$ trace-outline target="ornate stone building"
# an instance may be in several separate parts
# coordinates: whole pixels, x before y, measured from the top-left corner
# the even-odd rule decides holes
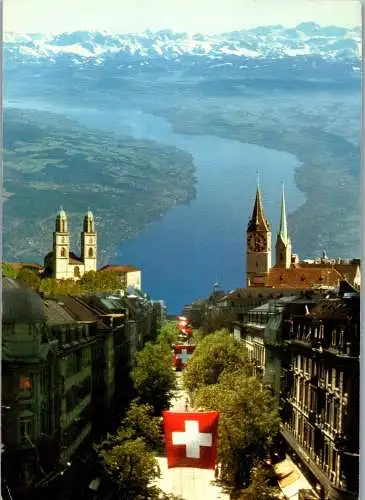
[[[56,300],[42,300],[38,294],[20,286],[15,282],[4,278],[3,285],[2,385],[3,427],[2,439],[5,448],[3,455],[3,471],[16,499],[20,498],[38,482],[50,477],[60,475],[82,442],[91,431],[90,411],[91,403],[91,376],[92,346],[94,342],[91,324],[75,321]]]
[[[359,471],[359,395],[360,295],[343,282],[339,295],[326,297],[305,312],[292,314],[284,324],[283,336],[287,351],[287,362],[283,374],[287,391],[283,392],[283,425],[282,434],[286,441],[318,484],[322,493],[322,497],[333,500],[358,498]]]
[[[302,292],[296,297],[284,297],[248,311],[240,322],[236,322],[234,334],[244,342],[256,367],[256,374],[262,378],[263,383],[268,384],[280,400],[282,415],[281,441],[278,447],[284,459],[286,451],[299,463],[302,470],[323,499],[334,500],[338,499],[345,500],[358,498],[359,470],[359,390],[360,300],[359,293],[348,282],[342,281],[339,290],[331,292]]]
[[[51,252],[46,255],[44,263],[45,273],[57,279],[70,279],[79,280],[87,271],[97,271],[97,234],[95,231],[95,223],[93,213],[89,210],[85,216],[83,222],[83,230],[81,233],[81,256],[79,257],[70,250],[70,236],[68,226],[68,219],[65,211],[61,209],[56,218],[55,230],[53,234],[53,248]]]
[[[4,491],[10,490],[11,498],[18,500],[52,498],[54,491],[64,485],[62,478],[77,474],[77,459],[90,452],[89,446],[108,430],[114,430],[121,420],[121,413],[132,396],[127,381],[137,352],[146,340],[156,336],[157,322],[154,318],[152,302],[146,300],[115,297],[109,293],[78,297],[65,296],[54,298],[45,298],[25,287],[18,281],[3,277],[2,354],[2,476]],[[76,488],[86,487],[79,477],[69,485],[73,490],[64,498],[77,498]]]

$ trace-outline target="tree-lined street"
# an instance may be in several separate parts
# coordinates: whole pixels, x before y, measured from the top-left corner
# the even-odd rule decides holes
[[[158,500],[167,499],[198,500],[206,498],[210,500],[227,500],[232,497],[240,500],[277,499],[277,491],[270,476],[270,467],[266,462],[271,440],[277,433],[280,419],[276,400],[253,373],[252,365],[247,356],[246,349],[225,330],[201,335],[196,345],[193,355],[182,372],[175,372],[172,364],[173,352],[171,348],[178,339],[179,332],[175,322],[168,322],[162,328],[154,342],[148,342],[137,355],[131,377],[138,396],[130,405],[117,433],[96,447],[104,469],[114,485],[116,497],[122,500]],[[165,408],[170,408],[164,416],[165,437],[163,436],[161,422]],[[210,468],[219,463],[219,478],[216,470]],[[190,413],[194,413],[194,418],[185,418]],[[188,467],[197,464],[202,468]]]
[[[189,468],[175,468],[167,469],[167,457],[157,457],[161,471],[161,477],[155,482],[161,489],[167,493],[171,493],[185,500],[200,500],[205,498],[211,500],[229,500],[229,495],[225,493],[215,479],[214,470]],[[177,374],[178,392],[171,402],[170,411],[185,412],[185,402],[188,395],[182,386],[182,378],[180,373]]]

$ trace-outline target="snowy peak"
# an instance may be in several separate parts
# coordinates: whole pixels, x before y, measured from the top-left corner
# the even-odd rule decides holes
[[[5,33],[4,47],[6,60],[12,60],[25,62],[45,58],[55,62],[60,56],[73,56],[72,62],[81,64],[86,61],[101,63],[116,57],[121,57],[146,61],[161,58],[169,60],[176,60],[183,56],[209,57],[211,59],[224,59],[228,56],[245,58],[276,59],[298,56],[313,56],[328,60],[345,59],[359,59],[361,55],[361,28],[347,28],[335,26],[324,27],[312,22],[300,23],[295,28],[287,28],[280,25],[259,27],[251,29],[211,35],[199,33],[192,35],[165,30],[154,32],[149,31],[139,34],[117,34],[113,33],[80,31],[63,33],[54,35]]]

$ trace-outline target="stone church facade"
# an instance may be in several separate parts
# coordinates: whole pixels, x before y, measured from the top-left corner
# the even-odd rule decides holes
[[[81,234],[81,253],[80,257],[70,251],[70,236],[68,228],[68,219],[65,211],[61,209],[56,217],[55,230],[53,233],[53,250],[47,254],[44,260],[44,267],[47,275],[59,280],[64,279],[69,279],[78,280],[87,272],[97,270],[97,234],[95,230],[95,222],[93,213],[89,210],[85,216],[83,222],[83,226]]]

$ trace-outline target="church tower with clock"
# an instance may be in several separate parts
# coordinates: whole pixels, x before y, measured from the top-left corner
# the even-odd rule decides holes
[[[253,212],[248,224],[247,233],[247,287],[252,286],[265,286],[269,272],[271,268],[271,234],[270,225],[264,214],[259,186],[257,188],[255,202]]]

